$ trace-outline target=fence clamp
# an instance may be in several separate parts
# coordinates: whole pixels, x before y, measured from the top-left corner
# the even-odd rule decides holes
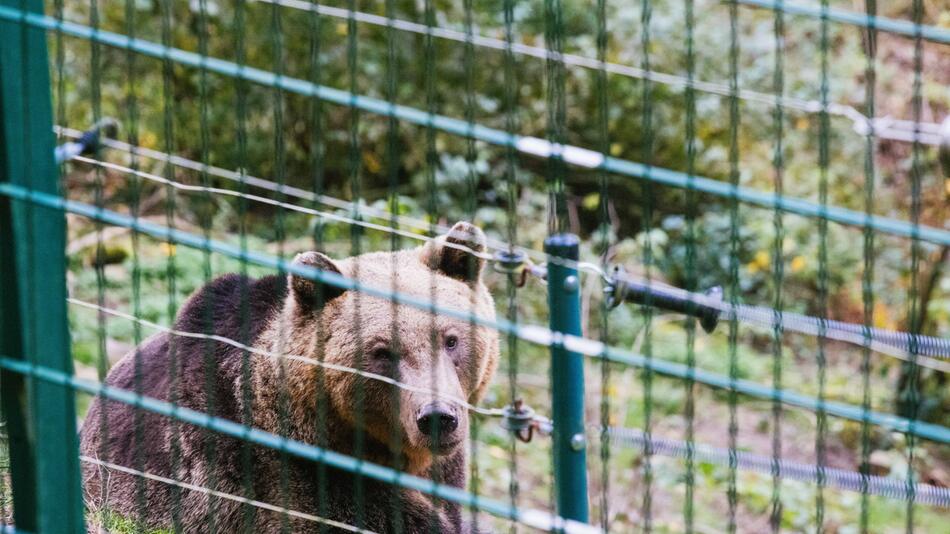
[[[515,400],[512,404],[503,408],[503,414],[502,427],[510,431],[521,441],[527,443],[531,441],[535,432],[544,435],[550,434],[553,427],[549,419],[536,415],[533,409],[528,406],[520,398]]]

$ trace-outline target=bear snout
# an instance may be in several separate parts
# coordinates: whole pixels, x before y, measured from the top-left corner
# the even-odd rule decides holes
[[[420,409],[417,415],[416,423],[420,433],[428,438],[436,452],[446,452],[451,449],[461,441],[459,434],[459,418],[455,408],[446,403],[440,402],[432,402]]]

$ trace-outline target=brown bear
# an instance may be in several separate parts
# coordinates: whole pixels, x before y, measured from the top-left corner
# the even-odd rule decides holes
[[[154,335],[121,361],[107,374],[107,384],[186,407],[458,487],[466,486],[469,421],[465,403],[480,401],[498,364],[498,336],[494,330],[459,319],[292,275],[253,279],[226,274],[195,292],[181,308],[174,330],[224,337],[251,346],[253,350],[204,336]],[[313,521],[311,515],[377,532],[472,532],[459,506],[390,485],[99,397],[93,401],[81,432],[81,451],[86,456],[250,500],[257,506],[191,487],[179,487],[86,462],[83,468],[84,490],[90,510],[119,515],[148,528],[175,528],[187,532],[337,532],[340,526]],[[491,320],[495,315],[494,302],[481,277],[485,244],[483,231],[462,221],[445,234],[416,249],[387,253],[371,253],[336,261],[316,251],[299,254],[293,261],[360,281],[364,285],[391,290]],[[404,387],[370,376],[366,373],[398,380]],[[301,512],[293,515],[275,511],[274,507]]]

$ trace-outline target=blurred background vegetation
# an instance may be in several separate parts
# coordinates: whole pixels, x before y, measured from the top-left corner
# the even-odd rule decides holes
[[[105,115],[122,121],[121,140],[267,179],[436,223],[472,220],[503,241],[512,215],[519,244],[539,250],[549,229],[545,160],[509,155],[506,150],[306,98],[51,33],[49,42],[58,125],[81,129]],[[112,0],[47,6],[70,20],[208,55],[502,129],[544,138],[548,125],[546,61],[517,55],[507,76],[504,52],[435,38],[427,56],[426,37],[261,2],[198,1]],[[918,271],[911,271],[911,241],[879,235],[866,262],[859,229],[830,224],[827,233],[826,295],[822,295],[819,222],[791,215],[781,216],[782,235],[776,236],[776,215],[765,209],[739,206],[737,297],[746,304],[774,305],[778,292],[784,309],[853,322],[864,321],[862,278],[870,265],[874,326],[907,330],[912,280],[916,275],[923,333],[950,337],[950,279],[945,275],[948,250],[922,243]],[[611,262],[681,287],[704,289],[719,285],[730,291],[731,214],[728,200],[659,186],[571,167],[566,178],[570,230],[582,236],[584,260]],[[336,256],[417,244],[379,232],[222,195],[177,191],[128,173],[79,162],[67,165],[64,188],[69,197],[285,257],[316,246]],[[70,292],[73,297],[119,309],[167,326],[187,295],[214,275],[246,269],[254,276],[265,272],[225,258],[137,237],[70,215]],[[652,83],[646,100],[643,81],[610,73],[606,78],[606,109],[601,111],[597,71],[569,66],[565,74],[566,142],[631,160],[687,172],[687,95],[682,88]],[[697,442],[726,447],[730,413],[726,394],[655,376],[647,392],[639,370],[588,364],[588,421],[642,428],[647,418],[657,436],[684,438],[686,396],[693,396],[699,416],[693,424]],[[593,517],[607,517],[617,533],[640,528],[649,516],[656,531],[681,532],[686,499],[684,463],[591,443],[590,456]],[[584,284],[585,335],[661,358],[727,374],[730,357],[727,329],[696,334],[692,351],[682,318],[654,314],[648,325],[642,310],[626,305],[601,317],[599,281],[591,277]],[[685,77],[687,62],[684,1],[650,1],[649,47],[645,50],[640,1],[607,2],[606,60]],[[517,488],[516,502],[528,506],[550,506],[550,451],[545,439],[515,446],[495,421],[481,421],[473,448],[479,491],[501,499]],[[153,330],[73,305],[71,315],[77,372],[95,378]],[[820,115],[786,110],[781,121],[784,194],[818,202]],[[829,127],[828,203],[864,211],[867,145],[850,120],[831,116]],[[774,191],[777,129],[773,107],[743,100],[738,131],[739,183],[761,191]],[[876,115],[912,119],[914,41],[881,33],[876,40]],[[784,94],[809,101],[820,98],[822,50],[820,20],[790,16],[785,19]],[[775,17],[768,11],[739,8],[738,86],[769,94],[775,90]],[[867,81],[865,36],[853,26],[829,25],[829,101],[863,108]],[[873,147],[875,214],[910,220],[913,154],[908,143],[883,141]],[[697,91],[695,173],[724,181],[730,178],[729,98]],[[695,0],[695,79],[729,84],[729,7],[719,1]],[[505,342],[505,358],[486,406],[510,403],[510,379],[533,408],[549,414],[546,351],[519,342],[517,371]],[[950,47],[923,43],[920,119],[939,123],[950,109]],[[726,531],[728,469],[702,463],[696,472],[695,527],[704,532]],[[806,336],[785,335],[780,348],[781,386],[810,395],[818,394],[818,344]],[[422,1],[353,1],[361,11],[466,31],[465,4],[435,0],[428,18]],[[861,348],[827,342],[827,398],[857,404],[863,401]],[[905,414],[907,381],[899,360],[871,353],[869,397],[874,410]],[[597,9],[594,0],[562,0],[563,50],[592,59],[597,57]],[[771,332],[740,327],[736,354],[739,377],[770,385],[775,352]],[[931,147],[920,149],[921,223],[945,228],[949,190]],[[735,413],[740,448],[771,455],[773,431],[770,403],[741,398]],[[738,474],[740,531],[767,530],[773,489],[769,476]],[[540,325],[548,321],[544,287],[531,281],[509,301],[506,278],[489,274],[500,313]],[[100,158],[184,183],[241,190],[237,183],[154,159],[107,149]],[[786,407],[778,430],[785,458],[815,463],[816,421],[812,413]],[[809,484],[781,483],[781,524],[790,531],[814,531],[816,489]],[[829,418],[826,464],[855,471],[861,463],[861,425]],[[902,435],[877,429],[870,432],[873,472],[905,477],[908,445]],[[919,417],[950,426],[950,394],[944,373],[921,369]],[[830,532],[856,532],[861,511],[859,495],[826,489],[822,528]],[[520,0],[510,10],[515,42],[545,45],[545,1]],[[922,481],[950,486],[950,447],[917,442],[914,465]],[[475,2],[470,15],[476,34],[505,39],[505,1]],[[903,531],[907,508],[900,502],[870,499],[873,532]],[[924,0],[923,22],[950,28],[950,10],[943,0]],[[920,531],[937,532],[946,525],[938,510],[916,506],[915,520]],[[350,216],[352,212],[249,187],[251,193]],[[911,0],[879,4],[880,15],[911,20]],[[864,2],[835,0],[831,6],[863,12]],[[605,144],[598,116],[607,116]],[[686,269],[690,250],[696,269]]]

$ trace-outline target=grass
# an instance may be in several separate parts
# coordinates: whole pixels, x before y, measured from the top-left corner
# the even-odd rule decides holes
[[[172,534],[173,530],[169,528],[161,528],[157,529],[148,527],[135,520],[123,516],[115,512],[107,510],[99,510],[101,511],[92,512],[87,515],[87,522],[110,534]]]

